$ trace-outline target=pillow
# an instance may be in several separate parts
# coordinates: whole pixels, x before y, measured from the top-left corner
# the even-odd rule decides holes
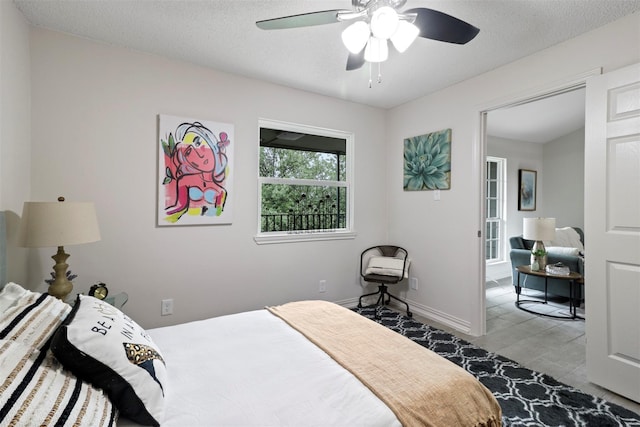
[[[0,409],[0,425],[70,425],[113,426],[117,417],[117,412],[108,398],[101,390],[97,389],[75,377],[71,372],[64,370],[49,350],[50,338],[72,309],[69,305],[50,295],[29,291],[14,283],[8,283],[0,292]]]
[[[104,389],[122,416],[144,425],[158,426],[163,422],[166,378],[166,368],[160,351],[145,331],[135,322],[116,308],[94,297],[78,295],[73,311],[54,335],[51,346],[53,353],[64,366],[80,378]]]
[[[71,307],[62,301],[50,295],[29,291],[14,283],[8,283],[0,293],[0,300],[5,310],[0,313],[0,339],[17,341],[37,349],[42,348],[71,311]]]
[[[545,246],[556,247],[570,247],[577,248],[581,251],[584,251],[584,246],[580,239],[580,235],[578,233],[574,228],[570,227],[564,227],[562,228],[556,228],[555,233],[555,238],[551,241],[545,241],[544,244]]]
[[[574,256],[578,256],[580,255],[580,251],[578,248],[574,247],[556,247],[552,246],[550,247],[546,247],[547,253],[550,255],[557,255]]]
[[[20,286],[12,282],[5,285],[0,292],[0,313],[4,313],[4,312],[18,301],[27,291]]]
[[[369,259],[367,267],[365,271],[365,275],[376,274],[397,277],[399,278],[404,277],[408,277],[408,272],[410,261],[407,259],[406,267],[403,273],[404,260],[398,258],[379,256],[374,256]]]
[[[0,425],[30,426],[77,425],[101,427],[114,426],[117,418],[117,412],[112,403],[102,390],[97,389],[75,377],[71,372],[62,369],[58,361],[46,350],[41,351],[18,341],[10,340],[0,340],[0,352],[2,359],[0,366],[0,382],[2,389],[0,396]]]

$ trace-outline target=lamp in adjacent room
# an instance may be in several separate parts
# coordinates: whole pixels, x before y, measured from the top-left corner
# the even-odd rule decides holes
[[[532,270],[544,270],[547,263],[547,257],[546,250],[544,246],[543,240],[550,241],[555,238],[555,234],[556,218],[523,218],[523,238],[529,240],[534,240],[535,242],[531,250],[531,265]]]
[[[54,266],[54,279],[47,292],[63,301],[74,287],[67,277],[68,264],[66,262],[70,255],[65,252],[64,246],[88,243],[101,240],[94,204],[90,202],[65,202],[63,197],[59,197],[57,202],[24,202],[19,238],[20,245],[27,248],[58,247],[57,253],[51,257],[57,262]]]

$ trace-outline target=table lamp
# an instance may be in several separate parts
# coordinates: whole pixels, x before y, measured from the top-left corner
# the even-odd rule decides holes
[[[547,263],[547,259],[546,250],[543,243],[543,239],[549,241],[555,239],[555,232],[556,218],[523,218],[523,238],[529,240],[534,240],[535,242],[531,250],[531,260],[532,270],[544,270]],[[538,268],[534,268],[534,267],[537,263]]]
[[[100,240],[100,236],[94,204],[90,202],[65,202],[63,197],[59,197],[57,202],[24,202],[19,238],[20,246],[29,248],[58,247],[57,253],[51,257],[55,260],[54,271],[54,280],[48,288],[48,293],[62,300],[72,291],[73,286],[67,277],[67,265],[66,261],[70,255],[64,252],[64,246],[94,242]]]

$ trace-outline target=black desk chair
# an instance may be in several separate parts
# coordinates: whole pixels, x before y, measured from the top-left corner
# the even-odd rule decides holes
[[[405,305],[407,316],[412,318],[412,314],[407,303],[388,292],[388,285],[396,284],[403,280],[407,271],[408,263],[408,252],[404,249],[398,246],[384,245],[379,245],[364,250],[361,255],[360,266],[360,274],[364,281],[374,283],[378,283],[378,291],[363,295],[359,299],[358,307],[362,309],[362,298],[380,294],[376,303],[376,319],[380,318],[378,307],[382,305],[387,305],[393,299]]]

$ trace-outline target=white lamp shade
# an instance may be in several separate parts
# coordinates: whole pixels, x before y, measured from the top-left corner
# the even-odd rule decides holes
[[[366,22],[362,21],[357,21],[347,27],[342,33],[342,40],[346,48],[352,53],[356,54],[362,51],[369,39],[370,33],[370,29]]]
[[[555,238],[556,218],[523,218],[523,238],[528,240],[543,241],[549,241]]]
[[[364,59],[369,62],[383,62],[387,60],[388,56],[388,49],[387,40],[380,39],[375,37],[370,37],[364,52]]]
[[[394,46],[400,53],[405,52],[417,37],[419,33],[419,29],[414,25],[406,21],[401,20],[398,25],[397,31],[391,36],[391,40]]]
[[[399,18],[397,13],[391,6],[384,6],[377,9],[373,14],[370,21],[371,31],[374,36],[381,39],[387,40],[396,32],[399,22]]]
[[[23,247],[53,247],[88,243],[100,240],[100,234],[94,204],[90,202],[68,202],[28,202],[24,203],[18,240]]]

